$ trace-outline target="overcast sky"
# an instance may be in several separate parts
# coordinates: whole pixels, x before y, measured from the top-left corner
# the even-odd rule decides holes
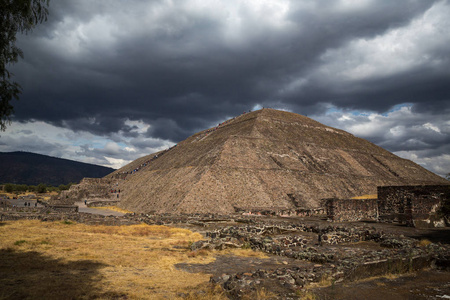
[[[0,151],[28,151],[117,168],[139,157],[168,147],[199,131],[246,111],[267,107],[282,109],[305,115],[330,126],[340,128],[374,143],[400,156],[411,160],[440,175],[450,173],[450,1],[392,0],[160,0],[145,1],[141,0],[51,0],[49,21],[38,26],[33,32],[18,38],[18,45],[24,52],[25,58],[9,68],[23,88],[21,99],[13,102],[15,110],[14,120],[5,133],[0,133]]]

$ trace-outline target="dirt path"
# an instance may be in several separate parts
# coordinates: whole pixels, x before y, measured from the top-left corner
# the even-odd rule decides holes
[[[86,206],[84,202],[75,202],[74,206],[75,205],[77,205],[79,208],[79,212],[102,215],[107,216],[111,216],[109,215],[116,216],[120,216],[126,215],[123,213],[111,210],[101,209],[91,208]]]
[[[274,256],[271,255],[267,258],[242,257],[227,255],[219,255],[215,261],[209,264],[191,264],[183,263],[175,265],[176,268],[193,273],[205,273],[217,276],[225,273],[252,272],[259,269],[268,270],[274,270],[288,265],[291,267],[295,266],[300,267],[313,266],[314,264],[304,261],[292,259],[286,257]]]

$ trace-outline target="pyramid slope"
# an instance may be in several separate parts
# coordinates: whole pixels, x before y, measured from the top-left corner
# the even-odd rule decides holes
[[[158,157],[134,174],[128,175],[126,180],[120,180],[120,185],[123,192],[120,206],[136,212],[201,213],[232,213],[237,208],[281,208],[312,208],[320,206],[323,198],[336,197],[343,198],[376,193],[376,186],[391,185],[445,184],[447,181],[412,162],[398,157],[387,151],[363,139],[358,138],[344,131],[329,127],[304,116],[292,113],[270,109],[263,109],[231,119],[217,129],[209,129],[193,135],[167,152],[160,152]],[[111,178],[123,171],[130,171],[155,156],[151,155],[140,159],[111,174]]]

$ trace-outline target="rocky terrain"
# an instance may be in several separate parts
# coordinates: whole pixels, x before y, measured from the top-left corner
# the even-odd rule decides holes
[[[127,225],[144,223],[152,225],[161,225],[181,227],[202,233],[205,238],[188,246],[193,253],[204,251],[214,251],[218,253],[229,248],[253,249],[267,254],[267,258],[238,257],[219,255],[214,262],[206,264],[178,264],[175,268],[189,272],[211,274],[211,284],[221,286],[228,297],[232,299],[239,299],[265,289],[275,299],[296,299],[312,290],[324,300],[331,294],[334,300],[345,294],[343,287],[350,285],[370,289],[369,281],[360,281],[378,276],[398,276],[409,273],[409,281],[403,277],[397,280],[410,289],[402,292],[409,297],[417,281],[413,275],[425,271],[427,275],[422,275],[419,292],[423,295],[416,299],[434,299],[450,295],[450,232],[449,228],[433,229],[419,229],[394,224],[361,222],[329,223],[324,217],[294,218],[286,218],[263,216],[225,216],[193,214],[185,215],[127,214],[123,217],[103,216],[76,212],[72,206],[49,207],[42,208],[3,208],[0,213],[0,221],[6,221],[24,219],[37,219],[43,221],[58,221],[67,220],[94,225]],[[435,278],[439,278],[440,286],[436,291]],[[395,291],[390,291],[391,295],[400,297]],[[361,287],[362,282],[366,282],[366,286]]]

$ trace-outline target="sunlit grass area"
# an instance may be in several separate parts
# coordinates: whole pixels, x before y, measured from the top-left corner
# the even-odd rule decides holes
[[[104,210],[109,210],[118,212],[123,213],[134,213],[131,211],[120,208],[116,206],[105,206],[103,207],[90,207],[92,208]]]
[[[371,194],[367,195],[357,196],[350,198],[353,199],[377,199],[377,194]]]
[[[45,200],[50,200],[51,197],[58,194],[59,193],[54,191],[41,194],[34,192],[22,192],[17,194],[15,193],[9,193],[4,191],[0,191],[0,195],[1,194],[8,197],[12,199],[12,198],[17,197],[17,198],[29,196],[27,195],[36,195],[41,197]]]
[[[191,299],[221,299],[225,297],[219,288],[210,287],[209,282],[210,274],[190,273],[176,269],[174,265],[178,263],[211,263],[220,252],[208,251],[193,255],[189,247],[192,242],[203,239],[200,234],[184,229],[153,225],[113,226],[92,226],[65,221],[55,222],[25,221],[0,222],[0,299],[89,299],[93,298],[106,299],[174,299],[188,296]],[[265,256],[249,250],[230,250],[221,254],[247,256]],[[198,294],[199,290],[206,291]]]

